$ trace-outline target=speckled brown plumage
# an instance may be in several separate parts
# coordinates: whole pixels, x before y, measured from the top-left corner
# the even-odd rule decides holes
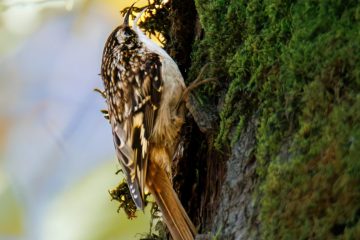
[[[164,219],[172,235],[175,240],[190,240],[194,238],[195,228],[187,215],[171,185],[171,163],[179,141],[179,133],[184,121],[184,108],[183,97],[185,86],[182,76],[176,64],[167,53],[144,35],[136,26],[137,19],[132,28],[128,26],[128,20],[129,14],[127,14],[123,25],[118,27],[110,34],[104,49],[101,70],[101,74],[105,88],[103,93],[106,98],[108,109],[107,113],[112,129],[116,154],[122,168],[133,199],[138,208],[143,209],[145,189],[149,189],[162,211]]]

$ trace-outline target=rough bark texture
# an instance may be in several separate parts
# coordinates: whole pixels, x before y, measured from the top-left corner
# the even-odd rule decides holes
[[[190,113],[183,131],[184,149],[182,159],[176,162],[174,185],[185,207],[195,223],[199,227],[200,233],[196,239],[212,239],[218,232],[217,239],[250,239],[258,236],[258,228],[256,220],[257,212],[255,201],[252,197],[257,183],[256,164],[254,153],[256,138],[255,134],[256,126],[256,120],[254,115],[243,131],[239,140],[225,152],[216,150],[214,146],[215,138],[219,127],[218,108],[210,103],[199,103],[194,95],[190,95],[187,107]],[[191,58],[192,46],[195,39],[202,39],[203,30],[196,14],[195,6],[193,1],[184,2],[172,0],[170,18],[171,22],[170,43],[167,47],[171,55],[177,61],[182,72],[186,77],[191,64]],[[225,94],[224,90],[218,99],[223,99]],[[195,80],[187,78],[190,81]]]
[[[165,48],[172,57],[176,60],[179,67],[185,78],[186,78],[188,70],[191,64],[190,54],[192,50],[192,45],[194,37],[194,26],[197,13],[195,8],[195,4],[193,0],[186,0],[180,1],[174,0],[176,1],[170,1],[170,12],[169,19],[171,23],[170,32],[170,41]]]
[[[357,239],[360,234],[360,164],[358,160],[360,153],[360,64],[360,6],[357,1],[306,0],[292,1],[260,1],[202,0],[188,1],[172,0],[170,14],[174,26],[170,34],[172,55],[178,62],[187,82],[194,80],[202,67],[207,63],[211,63],[205,77],[218,77],[219,84],[200,87],[190,99],[190,115],[184,130],[184,156],[179,163],[174,183],[186,208],[201,233],[197,239],[263,239]]]
[[[212,226],[212,232],[215,233],[220,230],[222,239],[255,239],[259,236],[257,219],[256,219],[258,212],[256,200],[253,196],[258,182],[256,171],[256,160],[254,154],[256,143],[256,137],[255,133],[256,129],[256,119],[253,117],[244,129],[239,140],[233,145],[230,158],[227,161],[227,174],[220,193],[221,197],[219,205],[215,212],[215,217]]]

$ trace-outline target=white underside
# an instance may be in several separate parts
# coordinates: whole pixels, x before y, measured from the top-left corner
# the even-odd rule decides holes
[[[179,129],[174,129],[174,119],[178,119],[176,107],[179,101],[186,86],[185,85],[184,80],[178,67],[174,60],[163,49],[150,39],[134,24],[133,29],[137,34],[140,40],[144,45],[149,52],[153,52],[159,55],[162,66],[161,67],[161,73],[163,84],[163,89],[161,99],[161,103],[158,112],[157,116],[158,116],[156,123],[153,130],[153,134],[156,139],[161,139],[164,141],[169,141],[173,140]]]

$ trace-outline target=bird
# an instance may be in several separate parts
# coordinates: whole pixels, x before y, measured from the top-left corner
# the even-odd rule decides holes
[[[184,103],[188,90],[178,66],[168,53],[144,34],[136,24],[146,8],[138,15],[130,27],[129,22],[129,16],[132,10],[133,4],[126,13],[122,24],[115,28],[109,36],[104,47],[101,66],[101,77],[105,88],[101,93],[105,97],[107,105],[106,116],[111,126],[116,155],[122,169],[133,200],[138,209],[144,209],[145,201],[145,194],[148,190],[152,194],[162,213],[163,218],[174,240],[193,240],[196,234],[196,229],[181,203],[172,185],[171,163],[179,143],[181,128],[185,121],[186,108]]]

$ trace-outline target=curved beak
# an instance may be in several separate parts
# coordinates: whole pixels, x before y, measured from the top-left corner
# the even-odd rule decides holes
[[[125,26],[129,26],[129,17],[133,7],[136,2],[134,2],[129,8],[125,16],[124,20],[124,24]]]

